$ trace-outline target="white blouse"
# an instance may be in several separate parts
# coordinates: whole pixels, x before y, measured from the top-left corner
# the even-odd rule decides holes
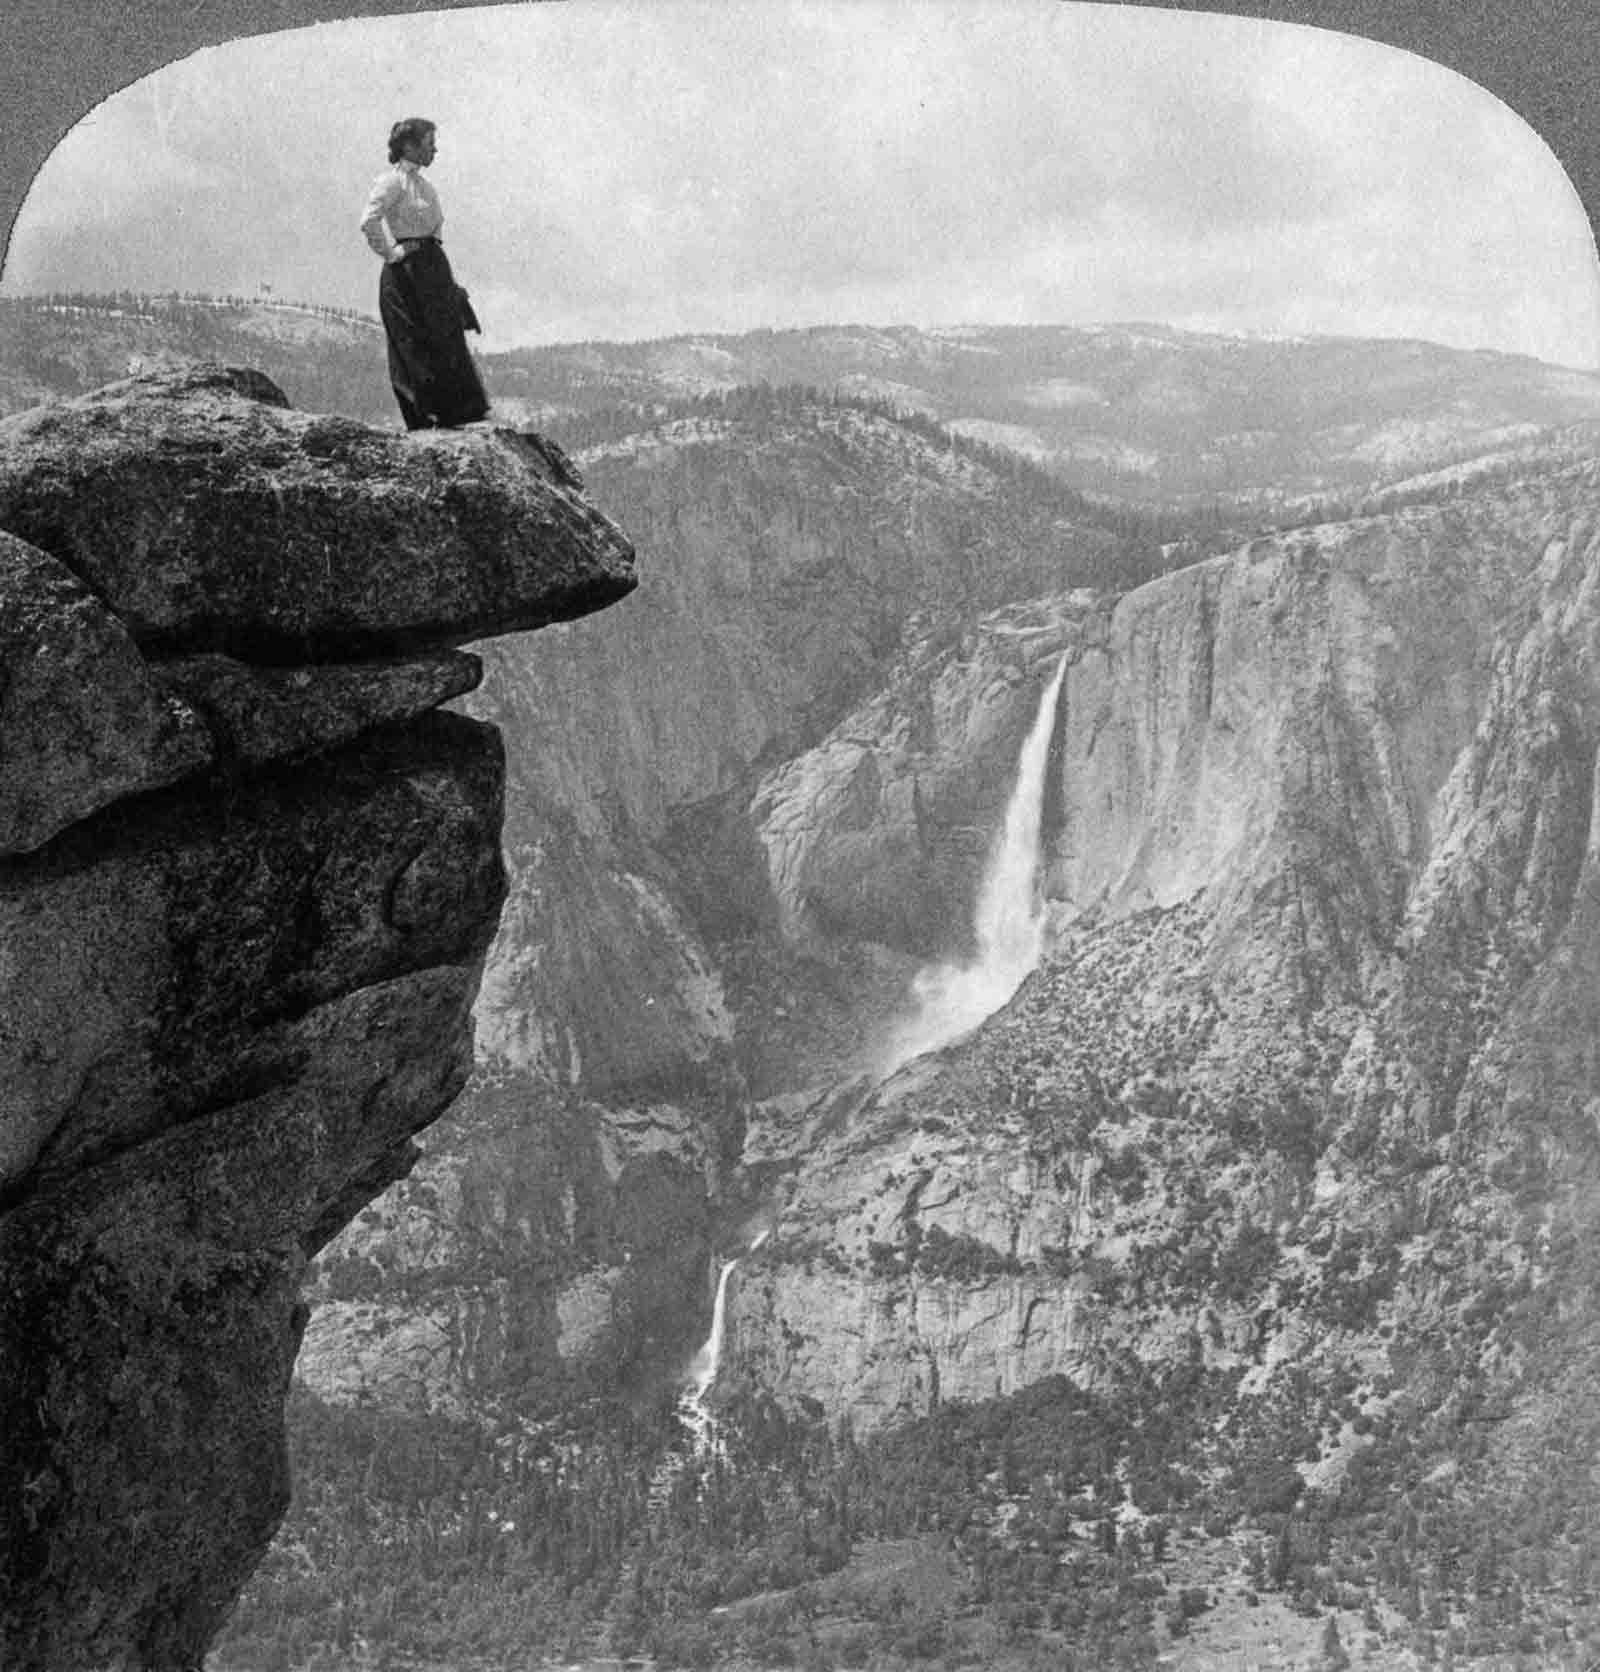
[[[398,240],[429,236],[438,237],[444,221],[438,193],[424,177],[418,164],[404,159],[379,175],[372,187],[359,227],[372,249],[387,261],[397,261],[403,254]]]

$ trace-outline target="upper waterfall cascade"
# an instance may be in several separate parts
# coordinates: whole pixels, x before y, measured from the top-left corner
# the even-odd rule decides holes
[[[916,977],[917,1012],[891,1040],[884,1072],[891,1072],[913,1058],[959,1040],[1006,1003],[1039,962],[1043,947],[1046,914],[1038,877],[1042,840],[1042,820],[1048,760],[1068,660],[1063,655],[1047,687],[1019,758],[1017,777],[1001,829],[986,863],[973,921],[977,952],[971,963],[931,965]]]

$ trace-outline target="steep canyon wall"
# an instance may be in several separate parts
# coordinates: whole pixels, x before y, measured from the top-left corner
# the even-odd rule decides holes
[[[1200,1348],[1219,1371],[1238,1376],[1299,1341],[1325,1349],[1354,1292],[1402,1308],[1395,1225],[1418,1218],[1404,1261],[1429,1270],[1451,1193],[1465,1203],[1533,1139],[1440,1147],[1463,1068],[1445,1095],[1416,1079],[1393,1019],[1434,993],[1413,1041],[1451,1038],[1471,1020],[1475,1059],[1523,1026],[1482,973],[1442,973],[1502,959],[1476,931],[1448,960],[1413,948],[1465,932],[1421,927],[1444,877],[1485,825],[1465,785],[1539,599],[1544,565],[1589,563],[1594,466],[1535,462],[1508,482],[1350,522],[1288,532],[1120,595],[1073,589],[983,612],[955,582],[940,616],[942,565],[960,541],[934,549],[875,685],[783,661],[764,684],[763,621],[747,545],[708,533],[631,621],[619,665],[583,623],[553,634],[549,658],[504,659],[476,700],[527,739],[510,847],[518,877],[481,1000],[482,1106],[490,1167],[468,1133],[340,1244],[339,1295],[325,1288],[306,1373],[330,1398],[386,1386],[402,1404],[459,1407],[556,1386],[583,1368],[608,1376],[640,1354],[668,1370],[704,1333],[706,1259],[759,1176],[780,1198],[780,1230],[733,1284],[730,1358],[750,1387],[818,1401],[867,1425],[1013,1389],[1058,1370],[1113,1383],[1121,1361],[1172,1363]],[[1057,659],[1068,658],[1042,835],[1053,928],[1045,968],[968,1046],[911,1066],[877,1089],[852,1080],[920,962],[968,953],[983,860],[999,826],[1022,738]],[[1552,851],[1537,865],[1570,893],[1584,824],[1576,811],[1588,780],[1572,724],[1540,759],[1560,764],[1561,811],[1535,815],[1548,785],[1526,768],[1518,815]],[[818,1040],[821,986],[741,983],[739,958],[795,959],[832,973],[861,1027]],[[838,585],[823,543],[764,531],[773,564],[758,579],[775,596]],[[721,560],[726,606],[744,636],[727,665],[676,599],[708,586]],[[1462,1263],[1459,1293],[1510,1261],[1522,1232]],[[1497,724],[1531,750],[1541,696]],[[1324,1277],[1318,1248],[1334,1238],[1355,1273]],[[431,1293],[420,1345],[412,1333],[418,1283]],[[668,452],[629,468],[681,470]],[[721,879],[721,897],[697,889],[697,875]]]
[[[1391,516],[1279,535],[1084,612],[1040,611],[1035,667],[1059,649],[1070,656],[1047,841],[1054,947],[1012,1006],[966,1043],[755,1137],[767,1159],[792,1166],[779,1227],[733,1285],[730,1351],[753,1385],[872,1424],[923,1412],[939,1400],[1004,1394],[1054,1371],[1125,1390],[1137,1365],[1201,1362],[1255,1395],[1259,1410],[1295,1365],[1352,1366],[1374,1400],[1393,1387],[1402,1343],[1494,1379],[1515,1406],[1533,1400],[1531,1310],[1584,1304],[1591,1267],[1549,1251],[1582,1230],[1594,1190],[1590,1008],[1595,583],[1600,576],[1593,464],[1532,475],[1509,489]],[[982,738],[938,765],[908,742],[935,678],[888,693],[776,782],[872,783],[848,820],[784,821],[773,878],[800,912],[831,879],[863,877],[892,890],[916,841],[915,807],[927,776],[981,772]],[[966,689],[950,710],[978,716],[1008,651],[938,669]],[[1481,1335],[1460,1320],[1484,1289],[1506,1302]]]
[[[416,1175],[362,1215],[331,1252],[300,1367],[310,1387],[334,1401],[374,1396],[415,1409],[463,1409],[478,1401],[541,1408],[634,1371],[668,1373],[684,1365],[708,1326],[706,1272],[718,1228],[742,1199],[737,1170],[750,1100],[792,1076],[797,1055],[826,1076],[876,1023],[870,994],[830,964],[841,942],[790,930],[799,919],[770,881],[767,835],[746,809],[767,768],[817,745],[905,659],[919,667],[960,645],[971,621],[1008,598],[1044,592],[1116,550],[1115,536],[1064,516],[1071,495],[1019,491],[1006,473],[876,413],[757,390],[744,405],[583,450],[577,464],[653,559],[626,611],[484,648],[485,678],[466,705],[508,737],[506,849],[510,891],[477,1006],[481,1073]],[[1040,639],[1022,610],[1012,660],[973,714],[960,680],[948,680],[937,727],[981,734],[994,748],[975,773],[968,752],[934,799],[928,826],[949,825],[931,862],[896,878],[880,864],[872,891],[898,895],[903,933],[869,954],[877,989],[898,994],[917,957],[952,925],[1002,804]],[[828,790],[799,782],[797,819],[848,841]],[[874,929],[831,848],[824,864],[860,936]],[[916,891],[936,875],[944,895]]]

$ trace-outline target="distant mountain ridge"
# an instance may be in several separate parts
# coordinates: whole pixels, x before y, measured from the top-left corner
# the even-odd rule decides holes
[[[549,423],[605,405],[640,405],[756,383],[802,383],[923,414],[956,431],[1022,453],[1080,489],[1137,501],[1189,504],[1220,499],[1266,508],[1315,495],[1347,496],[1486,453],[1524,445],[1548,431],[1600,422],[1600,376],[1497,353],[1473,353],[1420,342],[1329,338],[1257,339],[1184,332],[1165,326],[910,328],[837,327],[516,350],[491,360],[496,395]]]
[[[1301,519],[1324,502],[1336,509],[1410,479],[1493,455],[1515,455],[1576,427],[1581,451],[1600,425],[1600,375],[1515,356],[1398,339],[1233,337],[1138,323],[1088,326],[825,327],[521,348],[480,357],[499,417],[554,434],[605,411],[646,424],[673,403],[753,385],[804,385],[922,415],[957,433],[1021,454],[1084,492],[1145,505],[1214,506],[1257,517]],[[0,299],[0,414],[123,376],[130,357],[222,359],[257,365],[283,385],[296,405],[394,425],[380,326],[371,318],[266,298],[142,297],[116,296]]]

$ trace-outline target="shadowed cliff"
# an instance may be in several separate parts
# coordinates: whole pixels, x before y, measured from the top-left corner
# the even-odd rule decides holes
[[[557,454],[529,437],[490,428],[401,439],[352,422],[296,414],[260,373],[210,366],[132,380],[0,423],[0,1269],[0,1658],[7,1667],[194,1667],[288,1501],[282,1406],[305,1317],[299,1286],[309,1257],[418,1156],[410,1137],[444,1110],[471,1069],[473,999],[506,888],[500,850],[504,759],[494,729],[436,707],[476,685],[480,667],[461,642],[568,619],[617,601],[635,585],[630,543],[586,502]]]

